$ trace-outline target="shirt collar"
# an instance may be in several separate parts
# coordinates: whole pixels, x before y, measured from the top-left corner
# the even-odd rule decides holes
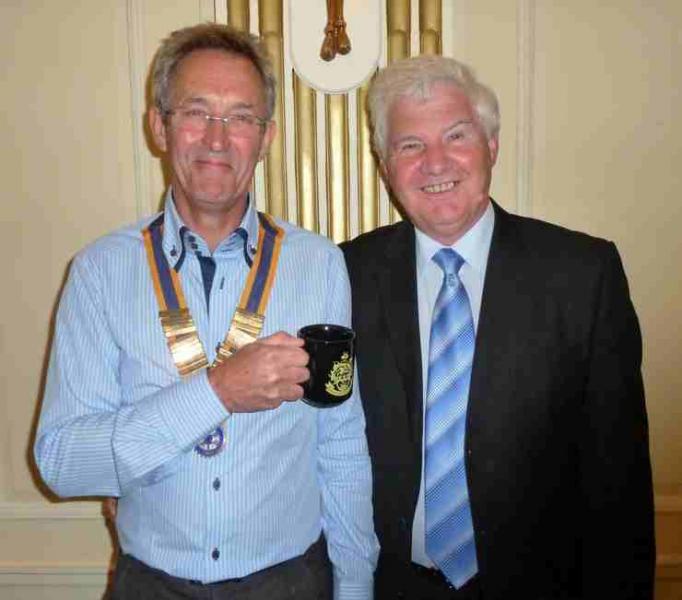
[[[194,253],[200,256],[212,256],[206,243],[200,235],[194,232],[185,224],[177,211],[173,197],[172,188],[169,188],[165,195],[164,216],[163,249],[170,266],[177,271],[181,269],[187,253]],[[239,226],[228,237],[221,241],[213,252],[213,256],[217,258],[222,254],[235,251],[238,247],[243,254],[245,262],[250,267],[257,248],[259,224],[257,212],[250,194],[247,198],[247,207]]]
[[[494,225],[495,217],[492,203],[488,201],[488,206],[483,214],[475,224],[459,239],[451,246],[477,274],[481,280],[484,278]],[[416,241],[417,273],[423,273],[427,266],[432,263],[432,259],[436,252],[445,246],[415,227]]]

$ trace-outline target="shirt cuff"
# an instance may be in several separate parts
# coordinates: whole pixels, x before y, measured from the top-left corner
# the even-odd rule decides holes
[[[208,380],[206,369],[188,378],[169,388],[165,396],[158,406],[162,417],[179,447],[184,448],[195,443],[230,415],[218,398]]]

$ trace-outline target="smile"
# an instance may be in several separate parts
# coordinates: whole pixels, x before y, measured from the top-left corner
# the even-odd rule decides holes
[[[421,188],[423,192],[430,193],[441,193],[446,192],[452,190],[456,184],[455,180],[447,182],[425,186]]]
[[[230,168],[230,164],[224,161],[208,159],[199,160],[195,162],[205,168],[225,169]]]

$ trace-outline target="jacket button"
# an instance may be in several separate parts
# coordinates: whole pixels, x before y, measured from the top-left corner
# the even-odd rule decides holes
[[[218,549],[216,548],[214,548],[211,554],[212,559],[217,561],[219,559],[220,555],[220,553]]]

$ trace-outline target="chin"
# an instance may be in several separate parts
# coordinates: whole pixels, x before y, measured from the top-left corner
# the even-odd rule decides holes
[[[222,204],[229,203],[234,196],[234,191],[227,191],[223,189],[219,190],[203,189],[201,190],[197,190],[195,197],[202,202],[214,204]]]

